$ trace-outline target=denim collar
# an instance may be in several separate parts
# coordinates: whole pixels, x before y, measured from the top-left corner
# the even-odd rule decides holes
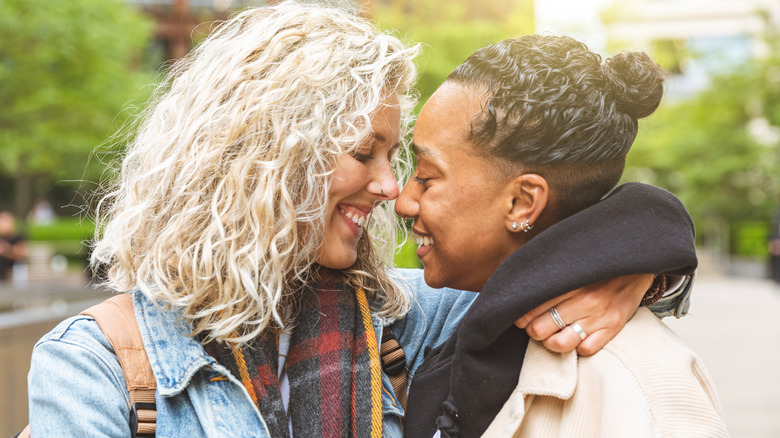
[[[210,367],[233,380],[236,379],[209,354],[197,340],[188,335],[191,331],[191,325],[181,317],[178,309],[169,305],[151,300],[142,293],[137,290],[133,292],[134,309],[145,347],[157,384],[157,390],[160,395],[166,397],[175,395],[184,390],[196,372],[203,367]],[[373,323],[378,342],[381,337],[383,322],[372,313]]]
[[[160,395],[166,397],[176,395],[185,389],[194,374],[201,368],[205,366],[212,366],[216,370],[226,372],[223,367],[219,366],[213,357],[207,354],[202,346],[197,340],[190,336],[191,327],[184,319],[180,318],[180,313],[176,308],[151,300],[139,291],[134,291],[134,309],[149,360],[157,382],[157,390]]]

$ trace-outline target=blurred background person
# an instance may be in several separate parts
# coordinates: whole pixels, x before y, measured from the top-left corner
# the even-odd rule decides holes
[[[26,259],[27,251],[25,238],[23,234],[17,232],[15,219],[11,213],[4,211],[0,213],[0,281],[6,282],[12,278],[14,266]]]
[[[776,283],[780,284],[780,209],[778,209],[773,216],[772,227],[769,242],[770,264],[770,269],[771,277],[774,281]]]

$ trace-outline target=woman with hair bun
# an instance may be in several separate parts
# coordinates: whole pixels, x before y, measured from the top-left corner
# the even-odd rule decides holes
[[[377,353],[384,333],[393,332],[403,348],[409,371],[420,365],[425,349],[445,341],[476,296],[470,292],[432,289],[422,282],[419,270],[392,270],[397,221],[390,204],[399,192],[394,170],[403,176],[409,165],[397,151],[409,128],[414,99],[411,87],[416,75],[413,60],[418,51],[348,12],[287,1],[278,5],[247,10],[226,21],[171,70],[132,134],[116,186],[103,201],[91,263],[107,267],[107,287],[130,296],[155,382],[156,436],[353,437],[401,436],[404,392],[396,394]],[[35,345],[29,379],[31,436],[133,436],[129,420],[137,404],[129,395],[117,355],[92,317],[81,315],[65,320]],[[597,325],[609,332],[632,314],[650,282],[639,275],[631,280],[619,279],[599,289],[599,305],[590,310]]]
[[[601,57],[571,38],[533,35],[499,42],[475,52],[455,70],[420,110],[412,141],[418,167],[396,202],[396,213],[414,218],[412,229],[423,243],[418,250],[427,284],[481,292],[450,339],[429,353],[412,381],[405,430],[407,437],[546,437],[727,436],[716,391],[700,360],[658,319],[642,307],[613,340],[591,357],[548,351],[541,342],[552,334],[584,343],[599,335],[589,317],[576,318],[576,311],[543,313],[544,323],[527,333],[512,325],[518,317],[568,291],[600,280],[633,274],[656,273],[654,288],[664,290],[668,275],[688,275],[696,266],[693,224],[680,201],[666,191],[633,182],[616,188],[640,120],[656,110],[663,94],[663,71],[642,52],[621,53],[602,63]]]

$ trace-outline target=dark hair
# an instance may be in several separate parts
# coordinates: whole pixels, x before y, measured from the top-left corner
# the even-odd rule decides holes
[[[586,45],[568,37],[530,35],[502,41],[478,50],[451,73],[448,80],[467,85],[485,86],[488,94],[485,108],[472,125],[471,138],[475,145],[506,164],[507,170],[538,173],[543,176],[554,191],[557,200],[556,209],[560,219],[595,203],[617,184],[623,171],[626,155],[637,134],[638,120],[651,114],[659,105],[663,92],[663,70],[643,52],[636,51],[620,53],[602,63],[601,57],[588,49]]]

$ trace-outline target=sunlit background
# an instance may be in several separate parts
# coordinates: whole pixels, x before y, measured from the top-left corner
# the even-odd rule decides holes
[[[684,201],[696,224],[701,265],[690,318],[668,322],[705,360],[721,393],[727,424],[734,437],[780,437],[780,328],[771,323],[780,311],[780,290],[772,279],[780,274],[780,0],[339,0],[324,3],[357,10],[404,39],[423,43],[418,89],[423,103],[453,68],[479,47],[516,35],[538,33],[574,36],[605,57],[622,50],[644,49],[669,72],[664,103],[654,115],[640,123],[640,133],[629,156],[624,180],[647,182],[669,189]],[[0,218],[0,235],[22,236],[17,262],[0,281],[0,396],[0,436],[10,436],[27,423],[26,376],[32,344],[58,321],[85,308],[107,294],[86,286],[92,276],[85,267],[88,241],[94,230],[90,217],[101,182],[108,179],[124,144],[120,129],[139,111],[162,73],[208,34],[214,21],[264,1],[197,0],[0,0],[0,208],[15,218],[15,232],[5,231]],[[414,248],[407,243],[397,256],[397,265],[417,266]],[[9,246],[0,242],[1,255]],[[771,255],[773,237],[776,256]]]

